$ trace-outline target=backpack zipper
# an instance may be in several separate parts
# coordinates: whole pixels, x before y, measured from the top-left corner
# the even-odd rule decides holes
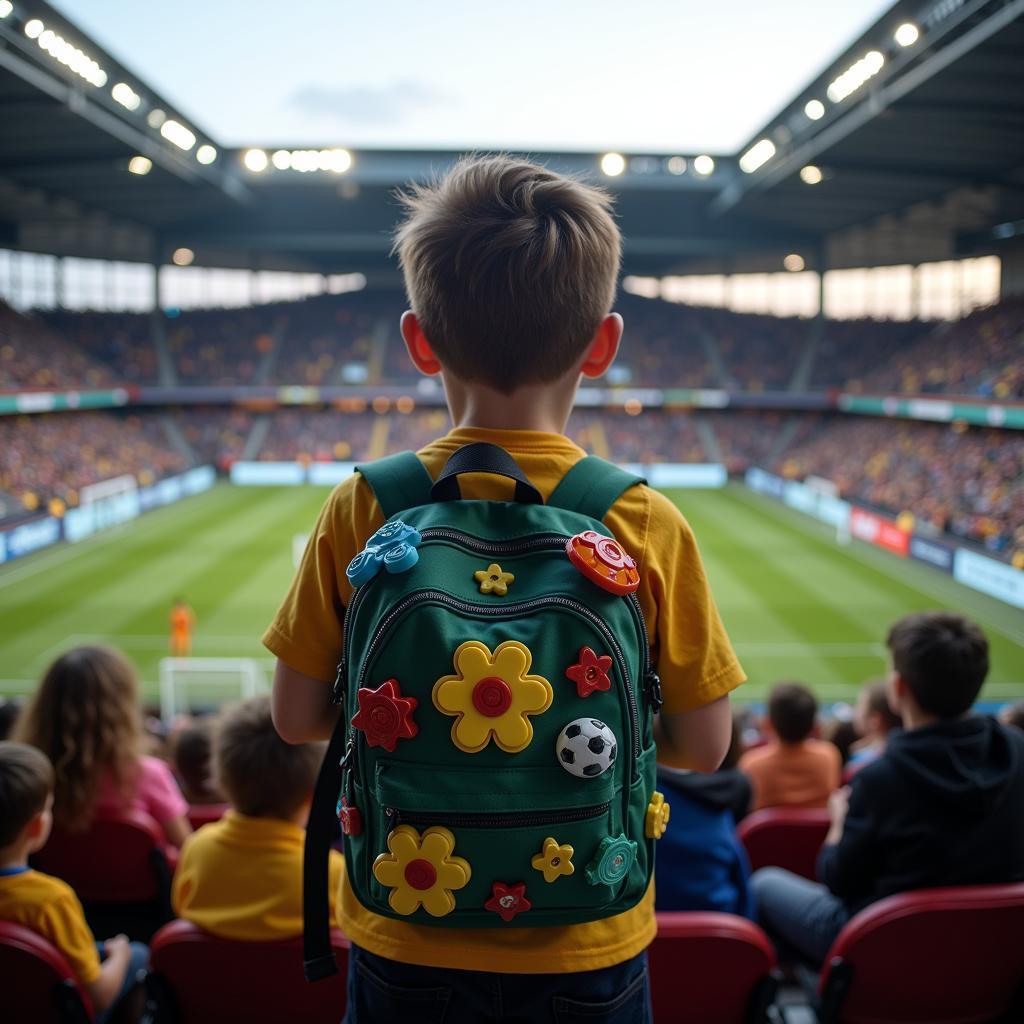
[[[557,605],[570,609],[589,621],[601,635],[612,650],[624,682],[631,723],[631,761],[633,768],[632,782],[638,778],[637,764],[640,746],[639,715],[635,691],[622,648],[612,632],[600,617],[580,601],[563,595],[549,595],[520,602],[485,605],[473,604],[436,590],[422,590],[409,595],[391,610],[380,623],[367,647],[356,686],[357,691],[363,684],[372,658],[384,635],[399,618],[415,604],[428,601],[440,604],[467,615],[505,618],[520,613],[527,613],[546,606]]]
[[[410,812],[390,807],[382,808],[393,828],[403,823],[415,825],[440,825],[455,828],[498,828],[544,826],[577,822],[607,814],[612,802],[607,801],[602,804],[568,810],[555,810],[543,812],[504,813],[468,812],[459,813],[419,811]]]

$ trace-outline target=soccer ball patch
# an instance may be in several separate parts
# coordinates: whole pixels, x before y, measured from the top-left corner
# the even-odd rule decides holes
[[[617,754],[617,743],[615,735],[605,723],[593,718],[579,718],[569,723],[561,730],[556,743],[556,755],[562,768],[579,778],[593,778],[601,775],[613,765]]]

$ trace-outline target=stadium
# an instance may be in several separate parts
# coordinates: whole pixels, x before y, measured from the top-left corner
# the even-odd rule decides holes
[[[892,673],[891,625],[913,613],[944,612],[971,620],[987,638],[988,661],[973,716],[1009,721],[1024,699],[1024,10],[1021,0],[898,0],[830,52],[816,52],[804,84],[733,149],[485,145],[358,146],[336,137],[224,143],[170,98],[130,56],[132,11],[124,7],[123,43],[107,47],[102,14],[35,0],[0,0],[0,704],[6,738],[19,738],[51,665],[69,650],[99,645],[121,651],[137,675],[146,750],[173,765],[179,736],[215,721],[223,706],[271,692],[276,660],[261,640],[290,587],[326,500],[361,464],[427,446],[452,426],[444,386],[411,363],[399,325],[409,302],[393,243],[401,190],[438,181],[463,157],[503,153],[608,191],[623,241],[615,307],[626,325],[619,356],[603,376],[582,381],[565,433],[580,448],[642,478],[679,508],[695,535],[712,596],[747,680],[731,697],[739,746],[756,750],[780,735],[771,717],[778,683],[797,681],[816,701],[813,740],[841,749],[843,783],[853,778],[868,685]],[[785,963],[787,951],[758,913],[662,907],[649,961],[654,1021],[1024,1021],[1024,847],[1007,875],[908,885],[854,914],[813,974]],[[340,1020],[346,1009],[344,977],[306,987],[298,939],[246,945],[180,920],[180,837],[103,812],[86,832],[62,828],[59,770],[56,831],[36,866],[71,883],[94,932],[152,942],[148,980],[115,1006],[114,1020]],[[14,997],[13,1020],[99,1020],[97,996],[51,944],[11,933],[0,890],[0,974]],[[788,811],[760,803],[729,831],[749,872],[782,867],[811,880],[818,848],[836,843],[826,794]],[[225,793],[190,804],[188,830],[221,819]],[[251,968],[291,979],[245,992]],[[348,956],[349,938],[334,933],[338,962]],[[702,994],[678,1001],[672,985]]]

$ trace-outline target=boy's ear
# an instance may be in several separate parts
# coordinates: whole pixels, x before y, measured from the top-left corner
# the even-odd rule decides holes
[[[587,378],[598,378],[604,374],[616,358],[623,332],[623,320],[620,314],[610,313],[602,321],[589,345],[581,367],[581,373]]]
[[[418,319],[413,312],[408,310],[402,314],[400,322],[400,330],[409,355],[417,370],[427,376],[432,376],[438,374],[442,367],[420,326]]]

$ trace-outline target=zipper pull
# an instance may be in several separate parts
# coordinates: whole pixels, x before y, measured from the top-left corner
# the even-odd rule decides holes
[[[343,772],[349,769],[354,752],[354,746],[350,740],[349,743],[344,754],[339,763],[339,769]]]
[[[663,697],[660,677],[656,671],[650,669],[645,676],[645,688],[648,700],[652,707],[653,713],[658,714],[664,702]]]
[[[335,680],[331,690],[330,699],[332,704],[341,706],[344,702],[344,691],[346,683],[347,673],[347,663],[343,657],[338,666]]]

